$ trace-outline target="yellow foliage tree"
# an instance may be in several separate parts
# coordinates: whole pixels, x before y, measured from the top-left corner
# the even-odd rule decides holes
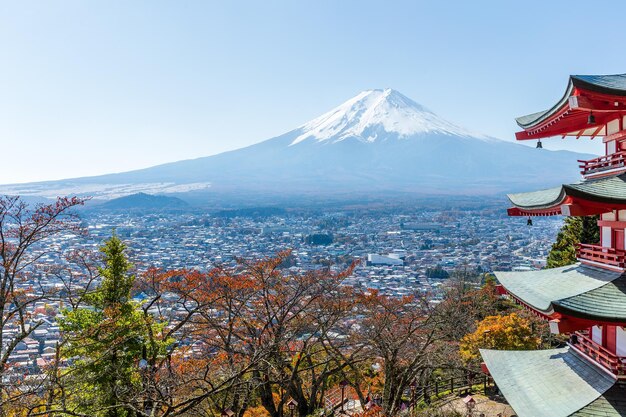
[[[477,329],[472,333],[465,335],[462,339],[459,346],[461,357],[467,361],[479,358],[479,349],[522,350],[536,349],[540,346],[541,339],[535,335],[529,320],[522,317],[515,313],[503,316],[489,316],[477,324]]]
[[[244,413],[244,417],[270,417],[270,415],[264,407],[260,406],[253,406],[255,407],[251,407]]]

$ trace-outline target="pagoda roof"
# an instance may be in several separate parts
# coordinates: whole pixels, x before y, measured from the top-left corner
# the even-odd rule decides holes
[[[626,74],[618,74],[614,75],[570,75],[567,87],[561,99],[549,109],[516,118],[517,124],[525,130],[516,134],[518,140],[531,139],[561,135],[589,136],[606,135],[605,123],[623,114],[626,109]],[[591,111],[595,112],[597,124],[591,126],[587,125],[587,117]]]
[[[573,414],[574,417],[607,417],[626,416],[626,385],[618,382],[612,387],[591,403]]]
[[[566,195],[563,185],[558,187],[530,192],[510,194],[507,195],[509,199],[516,207],[529,210],[533,210],[549,208],[562,203]]]
[[[585,292],[580,294],[553,302],[553,307],[556,312],[579,318],[621,323],[626,322],[626,275],[621,275],[620,277],[600,287]]]
[[[604,393],[608,393],[617,382],[613,377],[572,350],[567,348],[527,351],[505,351],[481,349],[480,352],[491,375],[511,406],[519,417],[566,417],[582,410],[599,400]],[[602,408],[602,403],[598,401],[597,406]]]
[[[576,309],[577,304],[584,307],[583,314],[593,314],[594,310],[591,298],[597,295],[590,292],[598,289],[621,277],[622,273],[580,264],[576,264],[563,267],[533,271],[515,272],[494,272],[499,282],[506,288],[507,292],[525,304],[542,313],[548,315],[553,314],[556,302],[564,302],[564,305],[558,307]],[[587,298],[574,298],[586,293],[590,293]],[[601,304],[596,304],[595,307],[599,308]],[[621,311],[624,307],[620,307],[617,311]]]
[[[573,184],[565,184],[555,188],[523,193],[509,194],[508,197],[515,207],[509,210],[510,215],[541,215],[561,214],[560,205],[576,202],[580,204],[594,205],[597,212],[607,211],[611,209],[604,209],[596,203],[605,204],[626,205],[626,173],[617,175],[595,179],[589,179]]]
[[[583,88],[587,90],[605,94],[621,96],[626,96],[626,74],[616,74],[612,75],[570,75],[570,81],[575,87]]]

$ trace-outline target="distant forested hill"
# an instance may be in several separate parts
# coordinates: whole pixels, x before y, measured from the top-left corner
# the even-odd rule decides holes
[[[189,204],[179,198],[159,195],[152,195],[144,193],[137,193],[134,194],[114,199],[96,207],[99,209],[116,210],[141,209],[161,209],[184,208]]]

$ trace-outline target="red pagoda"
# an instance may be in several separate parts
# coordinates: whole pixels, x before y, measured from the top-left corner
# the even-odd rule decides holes
[[[547,320],[552,333],[569,335],[569,341],[564,348],[532,351],[481,350],[486,367],[511,406],[520,417],[600,416],[626,416],[626,139],[626,74],[616,75],[571,75],[564,95],[551,109],[518,118],[517,123],[523,130],[515,134],[518,140],[538,140],[537,147],[541,148],[541,139],[556,136],[586,137],[603,141],[606,155],[591,160],[579,161],[582,177],[580,182],[534,192],[508,195],[513,206],[507,210],[510,216],[542,216],[559,215],[574,216],[599,215],[600,243],[596,245],[580,244],[577,249],[578,263],[565,267],[525,272],[494,272],[508,295],[521,305]]]

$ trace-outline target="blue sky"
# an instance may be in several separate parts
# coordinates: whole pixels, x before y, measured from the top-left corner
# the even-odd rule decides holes
[[[392,87],[460,126],[511,141],[516,128],[513,117],[549,108],[563,94],[569,74],[626,73],[625,33],[621,27],[626,8],[625,2],[539,1],[516,2],[496,1],[262,1],[57,1],[37,2],[0,0],[0,183],[66,178],[129,170],[182,159],[205,156],[255,143],[285,132],[313,118],[366,89]],[[543,143],[545,147],[601,152],[601,141],[552,139]]]

